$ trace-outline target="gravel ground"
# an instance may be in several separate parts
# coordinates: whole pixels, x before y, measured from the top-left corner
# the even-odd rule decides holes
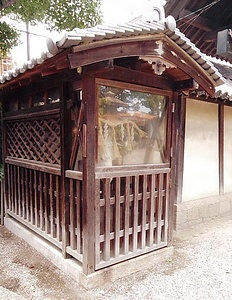
[[[175,233],[174,238],[174,256],[167,261],[155,265],[151,268],[134,274],[115,282],[90,291],[85,290],[52,265],[37,252],[30,247],[22,240],[12,234],[4,227],[0,225],[0,266],[1,270],[0,277],[0,300],[8,299],[17,300],[27,299],[46,300],[60,299],[69,300],[84,300],[99,299],[104,300],[108,299],[119,300],[132,300],[136,299],[143,300],[202,300],[232,300],[232,216],[222,219],[215,219],[207,223],[193,226]]]

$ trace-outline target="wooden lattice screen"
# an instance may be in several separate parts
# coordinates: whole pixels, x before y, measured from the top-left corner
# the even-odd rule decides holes
[[[7,157],[19,158],[24,159],[53,164],[60,164],[60,119],[59,116],[47,119],[30,120],[14,121],[6,123],[7,135]]]

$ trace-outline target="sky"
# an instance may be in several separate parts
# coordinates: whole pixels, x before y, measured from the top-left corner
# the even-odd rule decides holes
[[[165,3],[165,0],[102,0],[102,5],[101,10],[103,14],[103,23],[109,25],[114,24],[118,24],[129,21],[138,16],[142,14],[146,1],[161,2]],[[44,28],[41,23],[41,26],[30,27],[30,58],[39,58],[43,51],[47,53],[46,38],[51,36],[54,41],[60,40],[63,34],[59,34],[54,32],[52,33]],[[16,47],[12,51],[12,59],[19,67],[23,65],[27,60],[27,56],[26,29],[26,25],[23,23],[16,23],[17,29],[21,30],[21,36],[22,44]]]

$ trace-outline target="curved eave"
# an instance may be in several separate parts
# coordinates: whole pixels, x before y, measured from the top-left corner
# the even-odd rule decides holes
[[[159,55],[154,51],[149,53],[147,44],[152,41],[156,41],[162,39],[168,44],[172,45],[173,52],[182,53],[186,60],[192,62],[190,66],[195,68],[203,79],[214,87],[223,84],[223,79],[221,75],[205,55],[200,52],[191,41],[187,38],[177,29],[173,31],[166,29],[164,24],[159,22],[154,22],[150,23],[141,21],[137,21],[115,26],[97,26],[93,28],[76,30],[66,33],[60,41],[50,43],[51,47],[50,50],[53,54],[54,61],[61,50],[68,49],[73,52],[69,56],[71,68],[80,65],[86,64],[88,60],[79,63],[73,59],[76,58],[82,54],[84,58],[87,52],[95,51],[103,47],[114,48],[118,47],[118,54],[111,57],[117,57],[141,55]],[[2,77],[1,82],[4,87],[5,83],[17,78],[20,74],[28,72],[34,68],[40,68],[39,63],[41,67],[49,61],[51,54],[47,53],[40,58],[31,62],[27,63],[23,69],[12,72],[7,75]],[[123,45],[128,45],[139,41],[142,42],[140,52],[132,47],[126,52]],[[105,53],[105,60],[110,58],[110,53]],[[180,66],[187,71],[180,63]],[[197,78],[193,78],[198,82]],[[103,59],[103,55],[101,58],[98,59]]]

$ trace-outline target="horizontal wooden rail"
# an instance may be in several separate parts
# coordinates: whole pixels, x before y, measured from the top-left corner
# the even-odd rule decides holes
[[[65,175],[67,178],[73,179],[80,180],[82,181],[83,177],[82,172],[78,171],[68,170],[66,170]]]
[[[8,121],[15,120],[24,119],[35,118],[37,119],[41,117],[47,117],[45,116],[51,117],[51,115],[58,115],[60,111],[60,109],[58,108],[54,108],[54,109],[47,110],[49,109],[44,110],[40,110],[33,112],[29,112],[22,110],[15,112],[11,113],[7,113],[3,118],[4,121]]]
[[[21,167],[34,170],[52,174],[57,175],[61,175],[60,165],[55,165],[39,162],[21,159],[17,158],[12,158],[8,157],[5,159],[5,163]]]
[[[149,173],[149,172],[153,174],[157,174],[170,173],[170,168],[166,167],[162,167],[164,168],[149,169],[147,168],[138,170],[134,169],[128,169],[126,168],[118,170],[113,168],[106,170],[98,170],[96,173],[96,179],[106,178],[119,177],[134,176],[145,175]]]

